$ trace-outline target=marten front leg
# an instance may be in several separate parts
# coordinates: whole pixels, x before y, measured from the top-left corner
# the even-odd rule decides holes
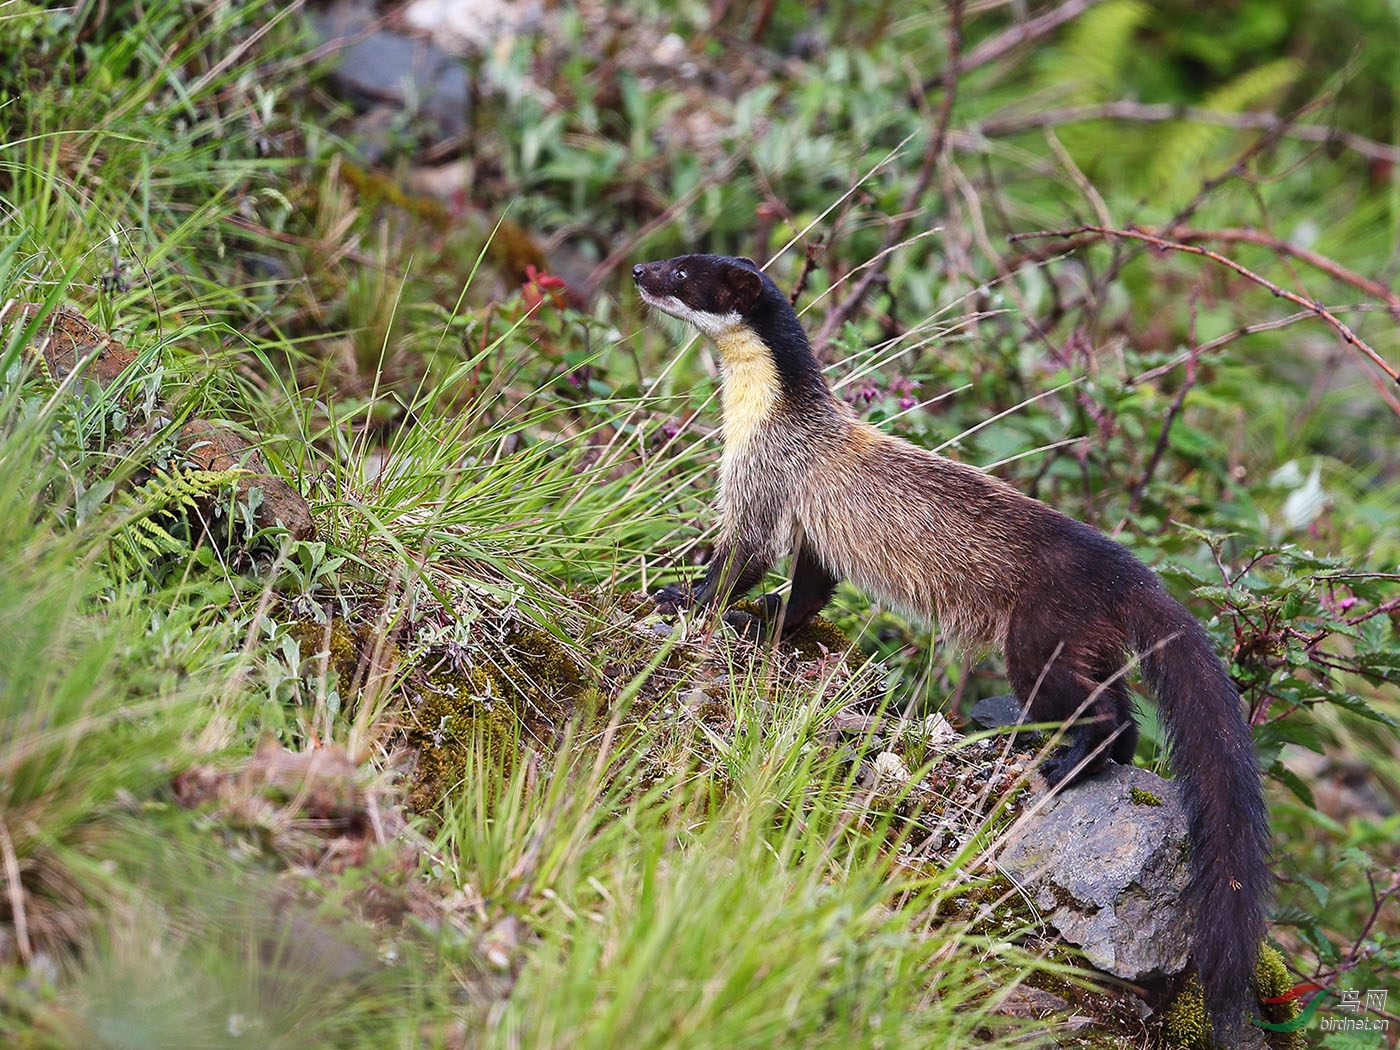
[[[705,607],[717,604],[727,604],[731,598],[741,596],[754,587],[764,576],[772,562],[759,550],[741,543],[720,541],[705,573],[698,585],[693,586],[683,583],[668,584],[654,592],[660,611],[671,612],[696,606]]]

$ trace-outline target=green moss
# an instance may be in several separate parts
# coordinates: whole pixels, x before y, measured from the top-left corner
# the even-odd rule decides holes
[[[523,728],[540,740],[554,739],[565,722],[581,713],[587,718],[606,708],[606,700],[593,677],[563,642],[533,624],[507,621],[500,626],[496,644],[473,649],[466,660],[450,661],[442,651],[429,651],[401,676],[407,688],[406,736],[419,757],[407,800],[412,808],[426,812],[467,775],[474,761],[511,766],[515,761]],[[297,644],[302,661],[335,676],[338,692],[348,705],[354,701],[365,674],[366,657],[378,643],[372,626],[337,617],[328,626],[309,618],[292,622],[287,630]],[[396,648],[388,662],[397,663],[400,656]]]
[[[1008,937],[1040,926],[1040,918],[1034,906],[1009,878],[1000,874],[977,880],[956,896],[958,909],[977,932],[995,936]]]
[[[367,171],[348,161],[342,161],[339,171],[341,180],[355,189],[360,196],[362,203],[368,210],[383,204],[390,205],[431,224],[444,225],[451,221],[452,216],[441,202],[430,198],[414,196],[405,193],[399,181],[385,174]]]
[[[418,752],[418,761],[408,799],[409,807],[420,812],[430,811],[463,780],[475,762],[510,768],[517,759],[523,731],[536,740],[553,740],[567,721],[578,716],[589,718],[606,709],[606,699],[566,645],[546,631],[532,625],[511,624],[505,631],[504,646],[482,654],[467,673],[439,670],[428,673],[411,708],[408,741]],[[431,656],[423,661],[426,666],[445,665],[446,661]]]
[[[1211,1025],[1205,1012],[1202,991],[1197,976],[1193,974],[1163,1016],[1163,1044],[1170,1050],[1217,1050],[1211,1036]],[[1267,945],[1262,945],[1255,973],[1257,993],[1261,999],[1282,995],[1294,985],[1281,953]],[[1279,1004],[1261,1004],[1264,1019],[1272,1023],[1281,1023],[1296,1017],[1300,1010],[1297,1000]],[[1275,1050],[1303,1050],[1302,1033],[1266,1033],[1269,1044]]]
[[[1282,954],[1270,946],[1264,945],[1261,949],[1256,968],[1256,988],[1261,999],[1279,996],[1289,991],[1293,986],[1294,982],[1288,970]],[[1286,1019],[1290,1019],[1298,1013],[1297,1001],[1289,1003],[1290,1012]]]
[[[860,669],[865,659],[850,638],[832,622],[824,617],[815,616],[789,638],[788,642],[805,659],[819,659],[827,653],[844,653],[853,672]]]
[[[1164,1013],[1162,1034],[1164,1046],[1172,1050],[1213,1050],[1210,1021],[1205,1011],[1202,989],[1197,976],[1193,972],[1173,1002]]]
[[[507,633],[509,663],[515,673],[511,677],[521,697],[542,711],[567,716],[582,693],[594,684],[584,673],[577,660],[562,642],[549,632],[532,625],[517,625]]]
[[[1159,796],[1149,791],[1135,787],[1130,790],[1131,801],[1136,805],[1149,806],[1162,806],[1162,800]]]
[[[1256,966],[1255,979],[1258,996],[1262,1000],[1283,995],[1293,987],[1294,980],[1281,953],[1270,946],[1263,945]],[[1270,1023],[1283,1023],[1294,1019],[1301,1011],[1300,1001],[1295,999],[1280,1003],[1260,1003],[1261,1011],[1265,1020]],[[1266,1034],[1271,1047],[1275,1050],[1301,1050],[1305,1045],[1302,1032],[1286,1033],[1270,1033]]]
[[[478,666],[465,674],[442,672],[430,674],[420,692],[420,702],[413,707],[407,729],[408,739],[419,755],[408,799],[409,807],[420,812],[430,810],[466,776],[476,755],[482,762],[512,767],[518,755],[520,719],[496,675]]]
[[[329,627],[312,619],[299,620],[287,626],[288,633],[297,643],[303,663],[314,661],[312,671],[323,660],[327,672],[336,676],[338,693],[348,701],[362,683],[362,654],[373,650],[374,640],[368,627],[352,625],[343,618],[336,617],[330,621]]]
[[[310,619],[296,621],[288,626],[288,633],[297,643],[302,661],[313,660],[325,652],[328,670],[344,677],[347,685],[357,661],[354,635],[343,619],[331,620],[328,631],[326,626]]]

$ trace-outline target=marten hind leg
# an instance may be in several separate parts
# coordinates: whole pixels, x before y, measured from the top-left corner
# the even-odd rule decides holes
[[[1119,731],[1110,748],[1110,757],[1117,763],[1124,765],[1131,765],[1136,755],[1139,733],[1139,729],[1130,692],[1119,678],[1107,687],[1111,692],[1115,700],[1115,718]]]
[[[798,630],[820,611],[830,601],[838,581],[812,553],[809,546],[803,545],[799,550],[794,563],[792,584],[783,620],[783,633],[788,636]]]
[[[782,614],[782,631],[785,638],[801,628],[829,602],[838,581],[804,545],[799,551],[794,563],[792,584],[784,612],[782,595],[777,592],[770,592],[753,599],[760,607],[763,622],[771,627]]]
[[[1011,686],[1027,708],[1028,722],[1074,722],[1067,729],[1068,743],[1043,764],[1042,771],[1049,783],[1071,782],[1097,773],[1109,759],[1128,763],[1136,749],[1137,729],[1125,683],[1109,674],[1086,673],[1081,656],[1056,640],[1054,644],[1034,644],[1048,636],[1018,629],[1014,622],[1007,643],[1007,670]]]

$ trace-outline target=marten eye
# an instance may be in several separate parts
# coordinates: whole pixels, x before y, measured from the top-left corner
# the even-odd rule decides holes
[[[685,269],[681,268],[676,268],[673,272],[673,278],[678,281],[684,281],[687,277],[687,273]]]

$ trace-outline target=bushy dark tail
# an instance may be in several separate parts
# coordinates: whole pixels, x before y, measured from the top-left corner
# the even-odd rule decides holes
[[[1201,625],[1175,601],[1162,594],[1160,602],[1141,603],[1129,614],[1145,677],[1154,694],[1169,739],[1169,758],[1181,784],[1190,827],[1190,864],[1189,901],[1195,911],[1194,958],[1217,1036],[1229,1036],[1257,1006],[1253,985],[1254,967],[1266,930],[1266,912],[1270,891],[1268,814],[1251,738],[1237,691]]]

